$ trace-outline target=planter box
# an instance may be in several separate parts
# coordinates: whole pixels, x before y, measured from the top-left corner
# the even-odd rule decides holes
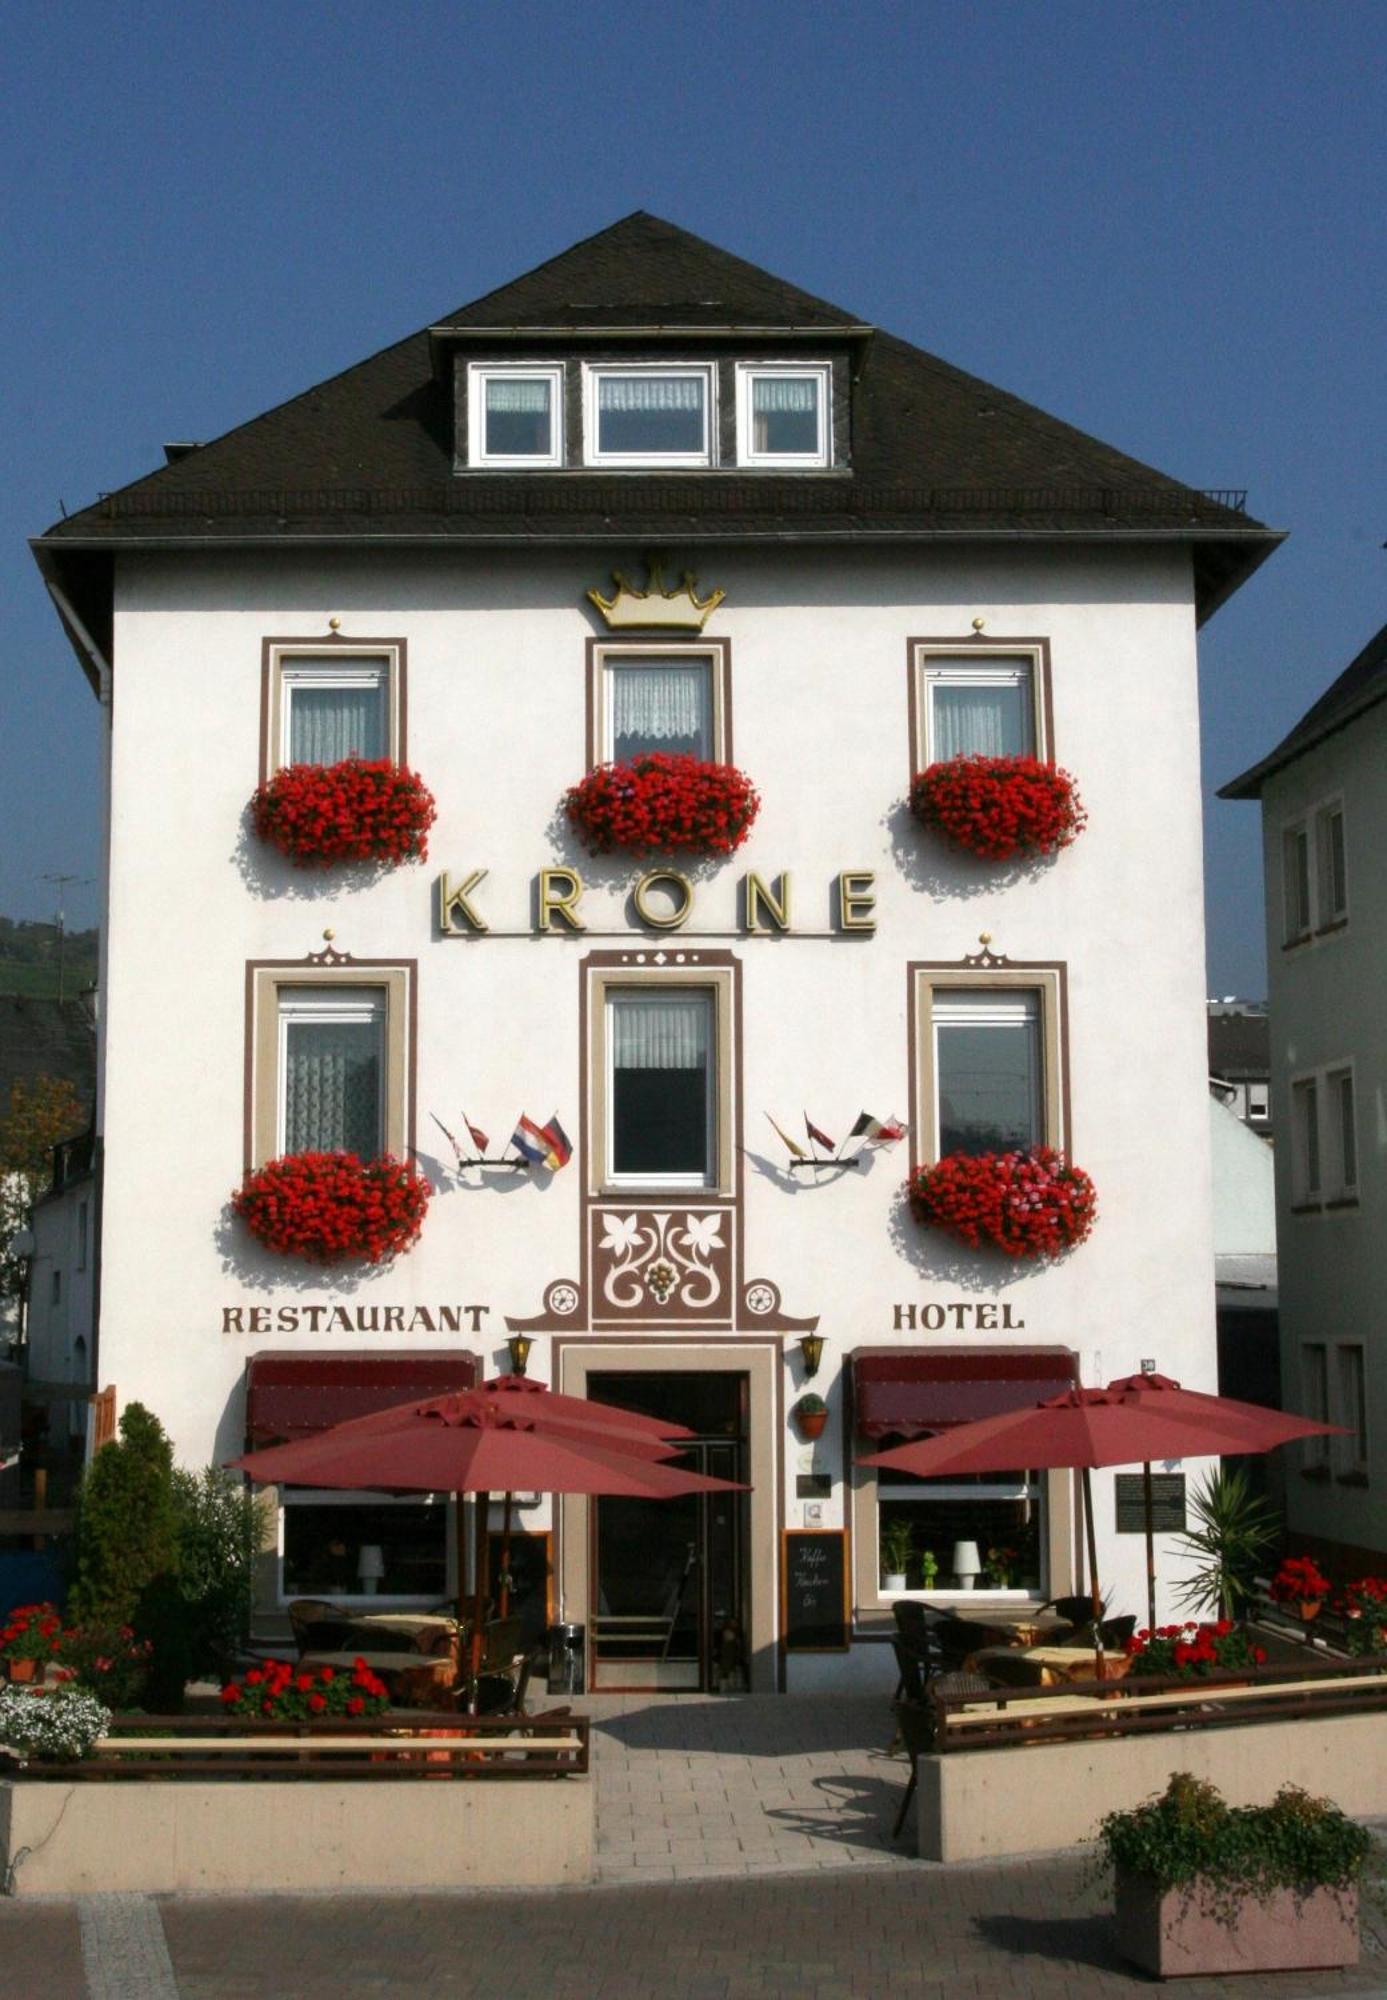
[[[1276,1890],[1265,1899],[1243,1898],[1231,1923],[1219,1913],[1218,1900],[1205,1880],[1188,1889],[1159,1890],[1149,1878],[1118,1875],[1116,1892],[1116,1942],[1123,1956],[1156,1977],[1340,1967],[1358,1963],[1359,1956],[1357,1884],[1343,1890],[1320,1888],[1303,1895],[1290,1889]]]

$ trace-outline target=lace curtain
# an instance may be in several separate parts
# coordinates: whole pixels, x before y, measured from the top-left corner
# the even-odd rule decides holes
[[[488,381],[486,389],[487,409],[492,413],[547,414],[549,407],[550,385],[546,380],[514,381],[493,379]]]
[[[385,692],[384,686],[316,687],[301,684],[291,687],[290,700],[289,762],[326,766],[354,756],[375,760],[387,756]]]
[[[708,757],[711,753],[707,665],[695,662],[645,662],[612,668],[610,675],[612,718],[612,755],[617,762],[625,762],[643,752],[658,750]]]
[[[381,1031],[379,1022],[290,1022],[287,1033],[285,1092],[285,1152],[347,1150],[367,1161],[381,1152]]]
[[[932,687],[932,759],[937,762],[964,755],[1000,756],[1025,754],[1031,749],[1027,690],[1018,685],[991,685],[963,686],[934,683]]]
[[[702,1070],[707,1065],[710,1038],[710,1003],[701,995],[673,996],[621,996],[611,1001],[609,1019],[614,1067],[619,1070]]]
[[[798,378],[756,377],[752,382],[753,409],[757,414],[777,412],[811,413],[817,411],[818,379]]]
[[[642,377],[604,377],[599,380],[599,407],[603,412],[654,411],[702,411],[705,386],[703,378]]]

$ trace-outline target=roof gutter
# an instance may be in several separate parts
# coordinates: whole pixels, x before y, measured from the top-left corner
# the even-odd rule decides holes
[[[113,676],[111,662],[100,648],[68,597],[40,559],[44,582],[63,626],[102,705],[110,704]]]

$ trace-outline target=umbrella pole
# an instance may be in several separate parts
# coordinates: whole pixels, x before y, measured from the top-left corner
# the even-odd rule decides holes
[[[1156,1626],[1156,1578],[1154,1540],[1153,1478],[1150,1460],[1143,1463],[1143,1485],[1144,1519],[1147,1571],[1148,1627],[1153,1633]]]
[[[473,1495],[476,1510],[474,1550],[473,1612],[469,1646],[469,1683],[468,1704],[470,1714],[478,1713],[480,1675],[483,1655],[485,1622],[488,1588],[488,1553],[489,1493],[482,1491]]]
[[[1095,1655],[1095,1679],[1104,1679],[1103,1647],[1100,1628],[1102,1608],[1097,1563],[1095,1522],[1090,1469],[1085,1465],[1081,1470],[1083,1507],[1085,1524]]]
[[[501,1577],[498,1595],[498,1617],[505,1618],[509,1615],[511,1532],[513,1493],[508,1489],[504,1496],[502,1545],[501,1554]]]

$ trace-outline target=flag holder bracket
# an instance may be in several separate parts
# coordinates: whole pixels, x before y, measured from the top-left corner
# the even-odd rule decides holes
[[[479,1156],[474,1158],[459,1158],[456,1163],[459,1171],[468,1168],[500,1168],[515,1171],[529,1171],[532,1163],[522,1158],[513,1159],[504,1157],[490,1158]]]
[[[795,1160],[788,1162],[788,1172],[810,1171],[825,1168],[845,1169],[862,1167],[864,1163],[863,1156],[859,1154],[844,1158],[830,1158]]]

